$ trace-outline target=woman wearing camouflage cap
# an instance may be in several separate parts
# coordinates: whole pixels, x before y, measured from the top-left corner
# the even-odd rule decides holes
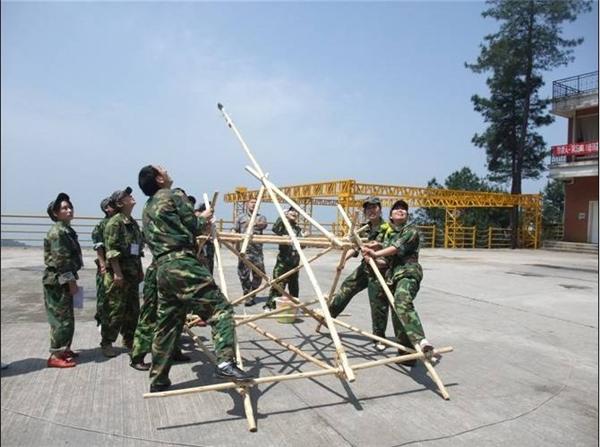
[[[44,297],[46,310],[50,327],[50,356],[47,363],[48,367],[65,368],[77,366],[74,359],[78,355],[71,350],[74,328],[73,297],[78,289],[77,282],[78,276],[77,272],[83,267],[81,250],[76,232],[71,228],[70,223],[74,216],[72,204],[68,195],[62,192],[48,205],[47,213],[55,224],[49,230],[44,240],[44,262],[46,266],[43,277]]]

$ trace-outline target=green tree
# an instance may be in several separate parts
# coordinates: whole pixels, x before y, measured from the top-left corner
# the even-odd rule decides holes
[[[542,216],[544,225],[558,224],[562,223],[564,207],[564,185],[562,180],[553,179],[547,183],[542,193],[543,195],[543,211]]]
[[[428,183],[428,188],[468,191],[495,192],[505,192],[501,188],[491,185],[485,179],[478,177],[469,167],[463,167],[449,175],[445,180],[443,186],[437,182],[436,178],[431,179]],[[480,230],[487,229],[488,226],[500,227],[504,227],[508,226],[509,220],[509,216],[505,209],[489,208],[466,208],[461,215],[461,222],[466,226],[475,226]],[[423,208],[416,211],[414,216],[415,222],[422,225],[430,225],[434,224],[440,229],[444,227],[445,223],[445,210],[442,208]]]
[[[553,118],[546,110],[550,100],[539,97],[539,90],[544,84],[542,73],[572,61],[573,48],[581,43],[583,39],[565,39],[561,37],[563,22],[573,22],[578,14],[590,10],[592,2],[588,0],[490,0],[486,3],[491,7],[482,13],[483,17],[492,17],[500,22],[499,32],[485,36],[477,62],[465,65],[476,73],[491,72],[487,82],[490,93],[489,99],[474,94],[472,100],[475,110],[481,114],[488,126],[484,132],[473,137],[472,142],[477,146],[486,149],[489,177],[492,181],[511,182],[511,194],[522,194],[522,178],[539,178],[544,169],[544,160],[547,154],[545,142],[535,129],[551,123]],[[516,206],[511,213],[512,247],[517,247],[518,210]]]

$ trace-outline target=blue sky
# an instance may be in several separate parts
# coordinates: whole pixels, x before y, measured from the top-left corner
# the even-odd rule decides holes
[[[43,213],[48,202],[59,190],[70,193],[79,215],[99,215],[98,202],[112,191],[131,184],[139,204],[134,213],[139,216],[145,198],[137,186],[137,172],[145,164],[161,164],[168,168],[178,185],[197,197],[213,191],[230,192],[237,186],[257,187],[256,181],[243,169],[249,162],[215,106],[222,101],[258,161],[274,183],[280,185],[347,179],[370,183],[423,186],[434,176],[441,182],[452,172],[466,166],[485,176],[485,153],[471,144],[472,135],[485,129],[481,117],[473,109],[470,97],[475,93],[486,94],[485,75],[474,74],[463,65],[476,59],[484,35],[496,31],[498,23],[480,16],[486,5],[481,2],[445,2],[325,3],[87,2],[1,2],[2,212]],[[597,2],[592,12],[565,26],[565,37],[583,36],[586,42],[575,50],[576,62],[546,74],[545,95],[550,96],[552,80],[598,70]],[[566,143],[566,120],[560,118],[542,132],[549,146]],[[548,180],[524,181],[524,192],[539,192]]]

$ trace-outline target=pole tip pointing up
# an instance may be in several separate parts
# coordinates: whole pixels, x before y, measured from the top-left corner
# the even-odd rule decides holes
[[[220,103],[218,103],[217,106],[219,110],[222,110],[223,109],[223,105]]]

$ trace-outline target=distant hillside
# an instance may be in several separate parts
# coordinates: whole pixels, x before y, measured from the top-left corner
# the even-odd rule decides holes
[[[28,245],[22,242],[10,239],[1,239],[0,242],[0,246],[5,247],[25,247]]]

